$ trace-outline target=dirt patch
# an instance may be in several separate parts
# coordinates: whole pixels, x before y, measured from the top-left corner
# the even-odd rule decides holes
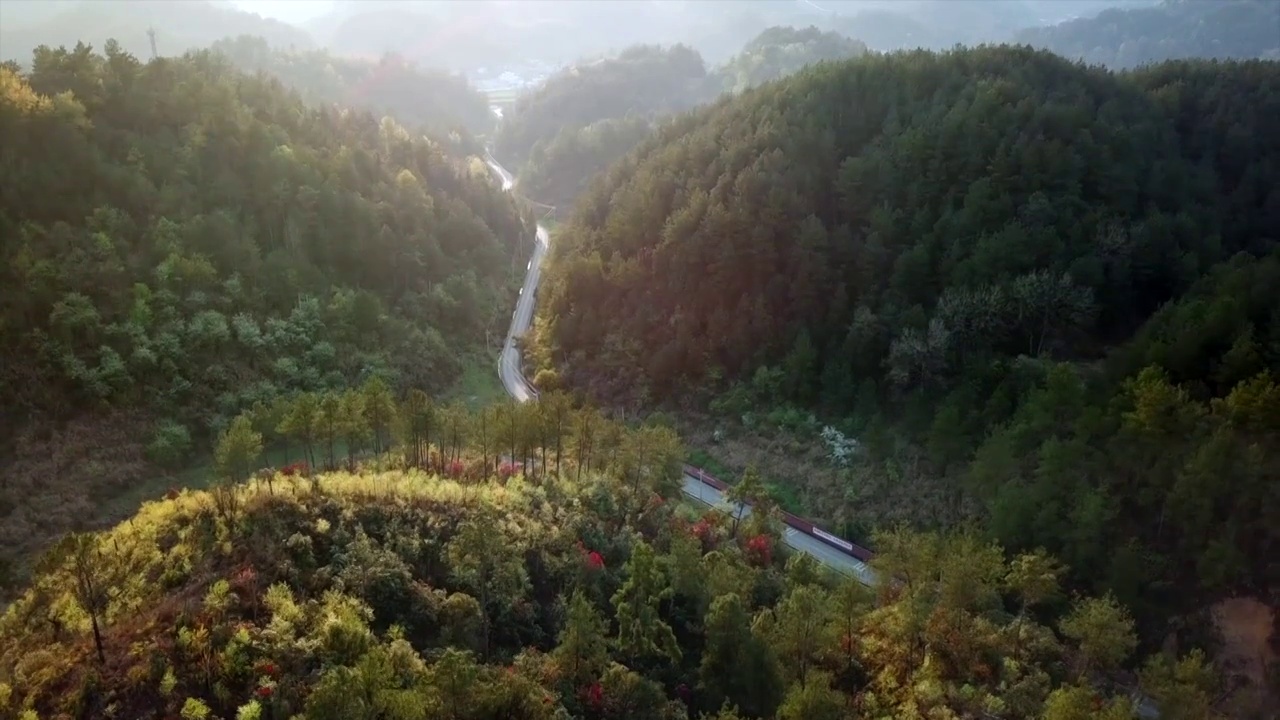
[[[69,531],[100,528],[119,521],[124,517],[106,517],[104,501],[122,494],[160,473],[144,456],[149,424],[141,417],[121,412],[82,417],[62,426],[30,429],[17,438],[8,457],[0,459],[0,564],[9,566],[10,581],[21,581],[32,559],[56,538]],[[0,601],[5,596],[0,586]]]
[[[1241,597],[1222,601],[1213,607],[1211,612],[1222,642],[1215,659],[1232,689],[1232,705],[1239,707],[1266,708],[1280,708],[1280,698],[1267,681],[1280,659],[1272,641],[1277,616],[1275,610],[1257,598]],[[1274,711],[1269,715],[1264,714],[1257,717],[1278,717]]]

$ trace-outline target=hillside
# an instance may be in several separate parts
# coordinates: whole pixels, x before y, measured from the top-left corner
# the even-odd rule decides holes
[[[178,2],[156,2],[152,0],[5,0],[0,6],[0,60],[30,61],[33,50],[41,45],[71,47],[80,41],[100,49],[108,39],[115,39],[123,50],[139,58],[151,58],[151,43],[148,30],[155,29],[157,50],[160,56],[175,57],[187,51],[204,48],[222,38],[249,35],[263,37],[275,48],[310,48],[314,43],[307,33],[286,23],[235,9],[230,4],[193,0]]]
[[[629,47],[616,57],[581,63],[558,73],[531,93],[521,96],[500,127],[494,142],[494,155],[509,166],[520,167],[533,155],[535,146],[551,144],[560,132],[575,132],[597,121],[623,118],[630,114],[653,117],[691,108],[706,96],[705,87],[708,77],[702,58],[690,48],[678,45],[669,48],[642,46]]]
[[[449,132],[461,128],[472,134],[486,134],[494,124],[487,99],[469,85],[465,78],[437,70],[420,68],[396,56],[385,56],[376,62],[337,57],[324,50],[302,51],[275,50],[262,38],[242,36],[213,43],[210,49],[224,55],[239,69],[248,73],[265,72],[297,91],[309,105],[331,104],[368,110],[378,116],[389,115],[405,126],[427,129],[432,135],[443,137]]]
[[[1131,68],[1151,63],[1183,58],[1249,59],[1257,58],[1280,60],[1280,4],[1266,0],[1165,0],[1156,7],[1107,9],[1094,17],[1081,18],[1046,27],[1028,28],[1017,35],[1017,41],[1046,49],[1066,57],[1116,68]]]
[[[679,467],[670,432],[653,426],[624,430],[592,412],[550,403],[487,409],[499,428],[505,414],[560,406],[570,431],[544,435],[567,450],[541,449],[558,471],[526,476],[479,462],[488,456],[481,415],[455,416],[469,429],[460,445],[445,435],[419,436],[424,404],[402,405],[401,449],[436,438],[440,453],[457,459],[458,480],[416,468],[301,477],[292,471],[240,482],[264,442],[245,419],[223,436],[218,453],[227,481],[209,492],[174,493],[103,535],[71,535],[45,557],[33,585],[0,617],[0,718],[104,717],[293,718],[300,720],[564,720],[682,720],[686,718],[809,720],[906,717],[1132,718],[1130,701],[1096,689],[1131,659],[1135,641],[1129,614],[1109,597],[1064,599],[1058,589],[1059,564],[1041,553],[1005,558],[999,548],[969,536],[890,532],[879,537],[878,569],[905,581],[873,590],[825,574],[807,556],[785,557],[777,522],[758,512],[742,523],[684,507],[668,496]],[[1159,706],[1206,718],[1215,678],[1198,653],[1177,661],[1158,657],[1141,666],[1141,687]],[[399,465],[410,458],[397,453],[377,462]],[[342,415],[343,423],[365,424],[366,415]]]
[[[456,148],[359,112],[309,108],[277,82],[238,74],[220,56],[204,53],[141,64],[109,43],[105,57],[83,48],[39,52],[28,78],[0,71],[0,287],[23,289],[0,298],[0,564],[73,524],[91,521],[118,496],[185,464],[240,410],[287,393],[334,389],[379,375],[395,388],[445,389],[456,379],[490,334],[501,334],[516,288],[512,268],[528,233],[511,199],[494,186],[483,162],[456,154]]]
[[[592,185],[556,238],[544,277],[532,356],[566,383],[612,403],[712,409],[722,427],[754,428],[819,433],[810,411],[863,442],[854,465],[796,472],[806,510],[840,522],[874,525],[894,517],[926,524],[980,518],[1001,541],[1019,550],[1042,545],[1068,561],[1080,586],[1112,588],[1137,611],[1148,632],[1161,632],[1167,615],[1236,591],[1267,593],[1277,588],[1275,502],[1279,424],[1242,408],[1276,401],[1275,373],[1280,371],[1276,287],[1263,280],[1280,236],[1280,204],[1275,175],[1280,145],[1280,66],[1181,62],[1126,76],[1077,66],[1047,53],[1006,47],[882,56],[820,67],[720,102],[666,126]],[[1184,321],[1166,340],[1144,340],[1141,331],[1153,314],[1227,272],[1229,259],[1260,276],[1221,280],[1226,295],[1182,310]],[[1112,373],[1112,351],[1150,342],[1142,362]],[[1183,425],[1162,425],[1160,417],[1177,409]],[[1230,491],[1203,478],[1232,476]]]

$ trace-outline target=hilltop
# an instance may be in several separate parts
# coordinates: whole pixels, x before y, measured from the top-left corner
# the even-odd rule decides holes
[[[398,450],[377,453],[352,473],[261,472],[244,483],[264,440],[243,417],[221,438],[218,456],[225,481],[208,492],[177,492],[102,535],[71,534],[45,557],[31,586],[0,618],[0,718],[123,717],[366,719],[529,720],[573,717],[600,720],[741,719],[826,720],[976,713],[993,718],[1133,717],[1130,701],[1101,689],[1131,655],[1136,641],[1127,612],[1110,597],[1063,600],[1057,589],[1061,566],[1041,553],[1006,559],[999,548],[972,536],[891,532],[878,537],[878,570],[905,580],[874,589],[826,575],[807,556],[787,557],[762,497],[746,522],[681,506],[670,495],[680,468],[672,434],[659,427],[626,428],[560,403],[498,407],[462,417],[462,443],[449,432],[425,437],[429,455],[420,455],[423,405],[410,397],[398,408]],[[1207,712],[1213,678],[1198,653],[1179,660],[1152,659],[1141,672],[1142,685],[1162,706]],[[543,420],[542,471],[489,464],[484,413]],[[568,430],[557,436],[555,407],[564,411]],[[343,423],[366,423],[360,412],[340,416]]]
[[[769,472],[811,511],[847,527],[902,519],[923,523],[979,521],[1012,549],[1048,548],[1071,564],[1078,587],[1110,588],[1135,610],[1149,637],[1168,632],[1167,618],[1236,592],[1268,594],[1276,588],[1274,500],[1279,425],[1273,412],[1245,408],[1280,407],[1280,340],[1274,279],[1280,235],[1275,176],[1280,146],[1280,65],[1183,61],[1119,75],[1025,48],[992,47],[943,53],[903,53],[828,64],[716,103],[665,125],[590,186],[556,236],[544,278],[530,355],[546,377],[612,404],[674,409],[743,441],[738,447],[788,447]],[[861,442],[851,465],[797,465],[799,441],[814,443],[823,424]]]

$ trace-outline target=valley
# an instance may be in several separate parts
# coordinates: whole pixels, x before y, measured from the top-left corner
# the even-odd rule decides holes
[[[65,718],[570,720],[1274,718],[1280,691],[1279,535],[1280,201],[1274,176],[1280,154],[1280,7],[1258,0],[1011,0],[629,2],[324,0],[299,20],[268,3],[26,2],[0,7],[0,281],[0,367],[0,720]]]

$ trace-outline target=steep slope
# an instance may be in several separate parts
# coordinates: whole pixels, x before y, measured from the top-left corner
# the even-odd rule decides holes
[[[105,58],[83,48],[38,53],[28,79],[1,68],[0,121],[0,287],[23,289],[0,296],[0,506],[6,555],[71,522],[86,521],[109,500],[157,474],[155,464],[176,468],[242,409],[293,391],[339,388],[377,374],[394,387],[444,388],[458,376],[468,355],[481,349],[488,329],[500,333],[515,292],[510,269],[527,234],[516,207],[491,181],[483,163],[389,121],[347,110],[309,109],[276,81],[240,75],[218,55],[206,53],[143,64],[110,47]]]
[[[101,48],[108,39],[116,39],[123,50],[138,57],[150,57],[152,43],[147,31],[155,29],[157,50],[161,56],[172,57],[194,49],[203,48],[222,38],[249,35],[264,37],[274,48],[309,48],[314,43],[307,33],[286,23],[235,9],[230,4],[193,0],[178,2],[154,2],[150,0],[83,0],[79,2],[32,2],[28,0],[5,0],[0,11],[0,60],[29,61],[35,48],[41,45],[71,47],[80,41]],[[56,12],[42,8],[32,13],[27,5],[56,6]]]
[[[337,57],[325,51],[297,51],[275,50],[263,38],[243,36],[214,43],[211,49],[224,55],[238,68],[248,73],[265,72],[297,91],[308,104],[331,104],[366,109],[378,115],[390,115],[403,125],[426,128],[432,135],[442,136],[461,127],[472,134],[484,134],[494,125],[487,99],[469,85],[465,78],[437,70],[424,69],[395,56],[385,56],[376,62]]]
[[[839,517],[858,517],[866,493],[906,487],[899,504],[922,503],[909,515],[923,523],[985,515],[1001,538],[1020,548],[1042,543],[1069,559],[1079,581],[1114,586],[1154,624],[1163,613],[1236,588],[1275,587],[1275,529],[1243,507],[1213,502],[1213,491],[1185,483],[1187,507],[1241,532],[1187,542],[1167,531],[1164,480],[1194,472],[1169,451],[1167,474],[1144,476],[1115,434],[1156,392],[1186,393],[1189,416],[1225,446],[1279,430],[1263,419],[1226,429],[1227,406],[1275,389],[1262,369],[1280,370],[1272,323],[1257,323],[1258,358],[1217,382],[1178,389],[1145,374],[1128,383],[1095,377],[1096,362],[1124,343],[1165,303],[1183,296],[1212,267],[1243,251],[1246,264],[1272,251],[1280,237],[1280,193],[1275,191],[1280,129],[1266,119],[1280,114],[1280,68],[1273,64],[1181,64],[1118,76],[1023,48],[983,48],[942,54],[899,54],[825,66],[718,103],[666,126],[590,188],[558,235],[543,282],[533,357],[556,368],[562,381],[612,400],[636,404],[708,401],[729,422],[751,422],[782,406],[821,410],[867,440],[862,460],[842,481],[821,488],[813,507]],[[1264,450],[1238,490],[1242,497],[1261,492],[1275,480],[1275,450]],[[978,451],[978,447],[994,428],[1016,428],[1018,443]],[[1057,489],[1054,504],[1023,491],[1038,478]],[[1000,519],[1017,518],[1044,531],[1028,538]],[[1206,415],[1205,400],[1245,392]],[[1208,363],[1231,347],[1209,343]],[[1154,454],[1177,433],[1172,431],[1150,445]],[[1132,555],[1106,550],[1132,543]]]
[[[1016,36],[1017,41],[1049,50],[1066,57],[1116,68],[1130,68],[1150,63],[1179,58],[1280,59],[1280,4],[1266,0],[1166,0],[1157,6],[1146,8],[1111,8],[1091,17],[1077,19],[1050,26],[1026,29]]]
[[[739,524],[715,513],[700,517],[664,499],[680,466],[670,431],[655,427],[623,429],[590,411],[559,406],[569,423],[559,432],[543,404],[484,409],[488,416],[444,415],[471,427],[482,418],[538,425],[576,451],[542,450],[558,469],[526,478],[478,461],[489,454],[483,434],[461,444],[440,440],[466,479],[445,479],[424,471],[407,455],[408,470],[300,477],[260,473],[253,483],[227,484],[145,505],[137,516],[102,535],[71,535],[46,556],[33,585],[0,616],[0,713],[5,717],[84,717],[295,718],[310,720],[544,720],[823,719],[974,715],[1006,720],[1034,717],[1132,718],[1130,701],[1085,687],[1085,676],[1109,677],[1132,656],[1135,640],[1128,613],[1110,598],[1075,598],[1069,607],[1054,606],[1061,567],[1042,553],[1005,560],[999,548],[971,536],[892,533],[880,537],[879,569],[908,579],[873,594],[854,580],[826,577],[810,559],[783,554],[775,521],[757,513]],[[1208,711],[1213,675],[1197,654],[1175,664],[1160,656],[1141,673],[1144,689],[1164,705]],[[235,422],[220,446],[228,481],[243,478],[262,442],[247,420]],[[417,447],[425,404],[409,401],[402,449]]]

